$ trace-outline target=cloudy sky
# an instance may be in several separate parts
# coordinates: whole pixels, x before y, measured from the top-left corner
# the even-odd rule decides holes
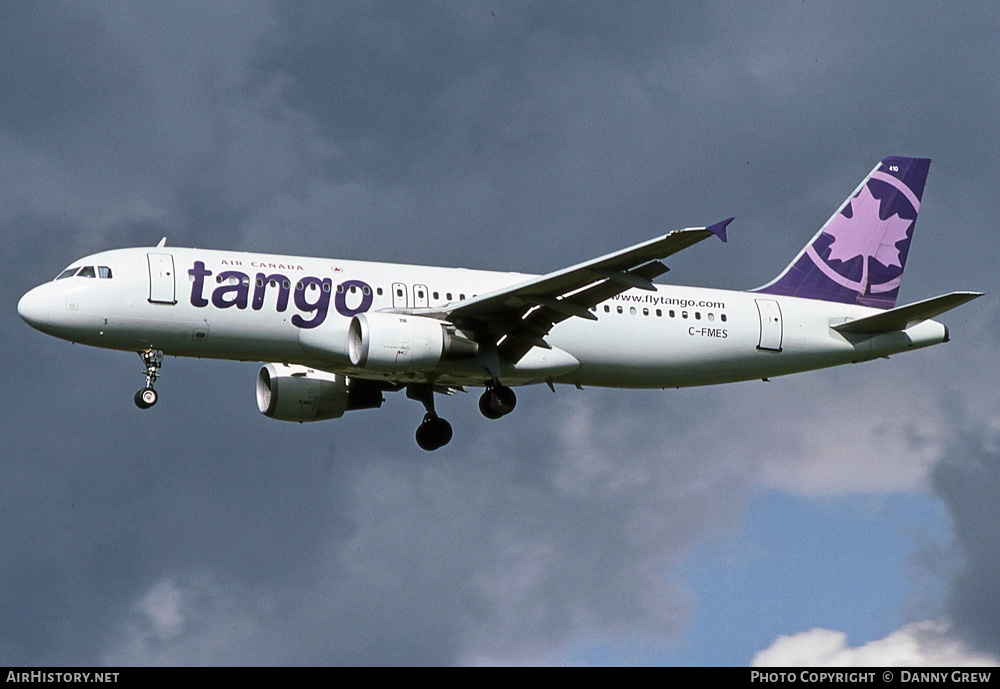
[[[0,496],[0,664],[848,664],[996,663],[1000,657],[1000,421],[997,204],[1000,120],[1000,7],[994,3],[898,3],[318,2],[0,2],[0,231],[7,256],[0,323],[4,383]],[[523,390],[516,413],[495,423],[479,416],[474,393],[438,403],[457,431],[450,446],[429,456],[412,443],[421,406],[396,394],[382,408],[312,425],[285,424],[260,416],[253,401],[254,364],[167,359],[156,409],[140,413],[131,400],[142,379],[136,355],[77,347],[30,330],[15,314],[18,296],[87,253],[122,246],[176,245],[546,272],[682,227],[735,217],[728,244],[706,242],[670,260],[670,282],[740,289],[761,285],[782,269],[879,159],[893,153],[934,159],[899,299],[904,303],[962,288],[989,295],[945,316],[953,342],[886,361],[762,382],[683,391]]]

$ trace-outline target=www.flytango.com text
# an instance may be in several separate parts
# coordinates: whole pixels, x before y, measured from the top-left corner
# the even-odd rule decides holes
[[[724,302],[701,300],[684,299],[662,296],[658,294],[633,294],[623,293],[613,297],[614,300],[635,303],[655,305],[675,306],[681,308],[701,308],[725,310],[726,306]]]

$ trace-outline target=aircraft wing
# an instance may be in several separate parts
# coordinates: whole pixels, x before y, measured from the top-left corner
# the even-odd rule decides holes
[[[446,308],[416,309],[411,312],[432,314],[446,318],[460,328],[481,333],[497,343],[500,355],[509,361],[517,362],[534,346],[549,347],[543,339],[554,325],[570,317],[598,319],[590,310],[599,303],[632,288],[655,290],[651,280],[669,270],[659,260],[678,252],[713,235],[726,242],[726,229],[733,217],[708,227],[679,229],[661,237],[506,288],[472,298]]]
[[[831,326],[835,330],[845,333],[876,334],[892,332],[905,329],[955,308],[982,295],[980,292],[955,292],[890,309],[880,313]]]

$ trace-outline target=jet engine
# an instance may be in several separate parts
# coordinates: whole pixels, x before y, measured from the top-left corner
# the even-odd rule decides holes
[[[278,420],[304,422],[340,418],[346,411],[380,407],[383,401],[382,390],[376,385],[367,381],[354,379],[340,375],[296,365],[266,364],[259,371],[256,384],[256,397],[259,410],[264,415]]]
[[[433,366],[443,361],[472,357],[478,353],[478,344],[464,336],[450,324],[433,318],[401,314],[376,312],[356,315],[351,322],[348,337],[348,352],[351,363],[358,367],[379,372],[402,372],[418,370]]]

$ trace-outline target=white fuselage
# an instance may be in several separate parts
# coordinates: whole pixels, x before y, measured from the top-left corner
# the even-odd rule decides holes
[[[359,378],[454,385],[482,385],[490,377],[477,359],[448,361],[416,371],[373,371],[352,367],[347,354],[348,329],[353,316],[362,313],[445,306],[523,282],[533,276],[523,274],[167,247],[122,249],[89,256],[72,265],[110,268],[111,278],[75,276],[46,283],[27,293],[18,308],[31,325],[52,335],[83,344],[128,351],[161,350],[168,355],[300,364]],[[863,306],[746,292],[659,285],[654,292],[633,288],[593,308],[597,321],[574,317],[557,324],[544,339],[552,348],[535,347],[515,365],[501,363],[501,378],[508,386],[544,382],[635,388],[683,387],[761,378],[867,360],[948,340],[944,325],[928,320],[898,332],[874,335],[842,334],[830,326],[879,312]]]

